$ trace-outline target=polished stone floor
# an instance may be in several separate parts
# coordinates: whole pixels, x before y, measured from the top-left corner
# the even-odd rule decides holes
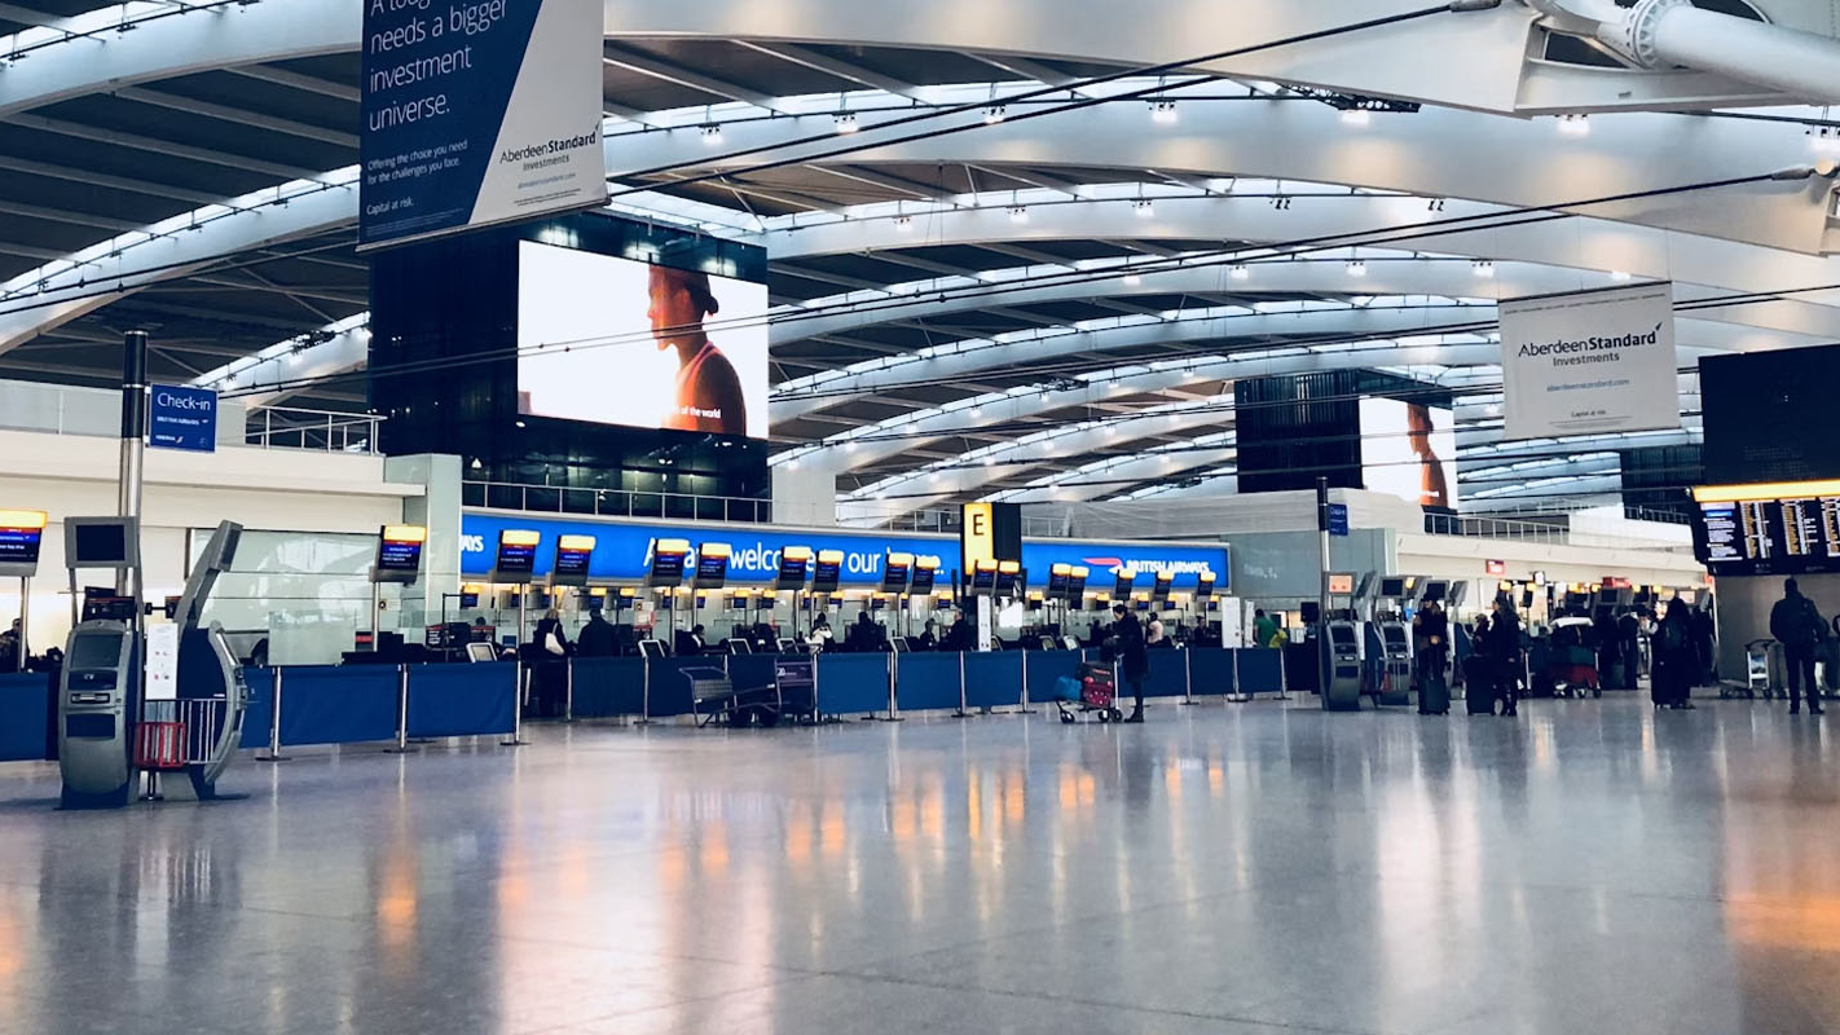
[[[246,800],[101,813],[53,812],[54,771],[42,765],[0,765],[0,1032],[579,1033],[1339,1033],[1814,1033],[1840,1029],[1840,717],[1791,719],[1780,706],[1734,702],[1657,715],[1635,699],[1528,702],[1521,720],[1323,714],[1300,703],[1156,709],[1145,727],[1062,726],[1049,716],[920,721],[741,734],[583,726],[531,730],[531,747],[439,746],[414,755],[308,753],[282,766],[241,761],[224,782]]]

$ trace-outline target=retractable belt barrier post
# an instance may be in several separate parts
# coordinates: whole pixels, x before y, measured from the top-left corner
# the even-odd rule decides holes
[[[893,722],[905,721],[899,714],[897,697],[898,675],[898,653],[890,652],[887,656],[888,676],[888,717],[886,721]]]
[[[1239,703],[1249,702],[1254,698],[1245,689],[1241,675],[1239,662],[1244,648],[1235,648],[1230,651],[1233,674],[1233,691],[1227,698],[1228,702]]]
[[[650,725],[652,721],[650,717],[651,683],[652,660],[648,655],[642,658],[642,699],[640,716],[633,724],[637,726],[643,726]]]
[[[284,668],[277,666],[272,668],[272,683],[269,738],[266,756],[262,755],[256,756],[258,761],[279,763],[291,760],[288,756],[281,755],[281,729],[283,698]]]
[[[1024,651],[1021,662],[1022,668],[1020,701],[1017,710],[1017,714],[1036,714],[1038,710],[1030,707],[1031,703],[1029,691],[1029,655],[1034,652]]]
[[[524,746],[528,743],[522,739],[522,712],[528,691],[527,686],[530,671],[520,656],[515,663],[515,678],[513,708],[513,730],[508,739],[499,741],[501,746]],[[520,628],[520,640],[523,635]]]
[[[574,680],[575,658],[565,658],[563,663],[565,668],[565,702],[564,715],[562,719],[564,723],[575,723],[574,712]]]
[[[1194,697],[1193,688],[1193,653],[1187,646],[1179,648],[1183,658],[1183,671],[1185,683],[1184,698],[1181,703],[1185,706],[1192,706],[1198,703]]]
[[[968,712],[966,688],[966,653],[962,651],[958,654],[959,696],[958,709],[953,713],[954,717],[963,718],[970,717],[972,713]]]
[[[385,750],[390,753],[407,753],[409,749],[407,730],[408,726],[408,668],[405,664],[397,666],[398,683],[397,721],[395,742],[393,747]]]

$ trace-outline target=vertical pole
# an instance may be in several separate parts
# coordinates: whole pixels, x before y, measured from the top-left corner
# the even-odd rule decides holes
[[[1325,709],[1329,706],[1330,674],[1330,659],[1327,629],[1329,613],[1328,575],[1331,569],[1331,551],[1328,487],[1327,477],[1317,477],[1317,510],[1320,544],[1319,567],[1319,620],[1316,632],[1318,661],[1319,689]]]
[[[18,641],[16,645],[16,671],[24,673],[29,649],[29,611],[30,577],[21,577],[19,581],[20,587],[20,625]]]
[[[284,669],[275,666],[272,670],[273,687],[271,705],[271,726],[268,745],[268,757],[258,757],[258,761],[281,762],[289,760],[280,754],[280,729],[284,675]]]
[[[408,693],[408,669],[406,665],[398,665],[399,680],[398,691],[398,717],[395,746],[388,750],[392,753],[404,753],[408,752],[407,721]],[[372,640],[375,642],[375,633]]]
[[[138,517],[141,511],[147,400],[146,370],[148,338],[146,331],[128,331],[124,336],[121,395],[120,453],[118,487],[118,516]],[[136,569],[117,572],[116,592],[122,595],[133,595],[138,602],[140,590],[140,571]]]
[[[571,723],[575,721],[573,714],[574,676],[573,658],[565,658],[563,663],[565,667],[565,713],[563,719],[564,723]]]
[[[380,584],[373,578],[371,583],[369,628],[371,633],[370,650],[374,652],[380,650],[380,643],[381,623],[380,619],[381,603]]]

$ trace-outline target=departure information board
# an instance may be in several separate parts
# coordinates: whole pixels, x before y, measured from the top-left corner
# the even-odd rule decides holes
[[[1695,527],[1696,555],[1716,575],[1748,575],[1840,571],[1840,496],[1810,496],[1760,500],[1701,502]]]

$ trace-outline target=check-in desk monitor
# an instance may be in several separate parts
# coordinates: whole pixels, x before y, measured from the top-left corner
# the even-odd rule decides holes
[[[1055,563],[1050,568],[1049,579],[1045,594],[1047,599],[1060,600],[1067,599],[1073,565],[1065,563]]]
[[[380,528],[378,548],[372,570],[373,582],[413,583],[419,578],[427,532],[426,527],[409,525],[387,525]]]
[[[725,587],[732,550],[731,545],[724,543],[704,543],[698,547],[693,585],[697,589],[720,589]]]
[[[915,565],[915,556],[910,553],[889,551],[885,554],[880,592],[887,594],[901,594],[908,590],[910,577]]]
[[[541,539],[540,533],[527,530],[508,529],[501,531],[491,581],[508,584],[525,584],[531,581],[534,574],[537,552]]]
[[[551,585],[561,587],[583,587],[587,585],[593,556],[598,538],[592,535],[565,534],[557,537],[550,579]]]
[[[941,566],[941,559],[936,556],[920,556],[915,559],[909,590],[912,596],[923,596],[933,593],[936,585],[938,572]]]
[[[821,550],[817,555],[811,588],[812,592],[819,594],[834,594],[839,587],[845,559],[844,551],[838,550]]]
[[[971,594],[975,596],[994,596],[997,584],[998,564],[995,560],[977,560],[971,576]]]
[[[801,546],[788,546],[781,549],[775,584],[776,589],[782,591],[796,591],[803,590],[811,577],[814,554],[812,548]]]
[[[657,539],[652,542],[647,563],[647,586],[653,588],[669,588],[681,586],[686,576],[692,547],[686,539]]]
[[[1137,572],[1133,569],[1118,569],[1115,573],[1115,583],[1112,594],[1114,599],[1122,601],[1130,599],[1134,591],[1134,587],[1137,577]]]
[[[44,511],[0,510],[0,577],[32,578],[36,575],[47,516]]]
[[[1023,589],[1022,578],[1022,570],[1019,563],[1014,561],[999,561],[994,584],[994,595],[1000,598],[1014,599],[1020,596]]]

